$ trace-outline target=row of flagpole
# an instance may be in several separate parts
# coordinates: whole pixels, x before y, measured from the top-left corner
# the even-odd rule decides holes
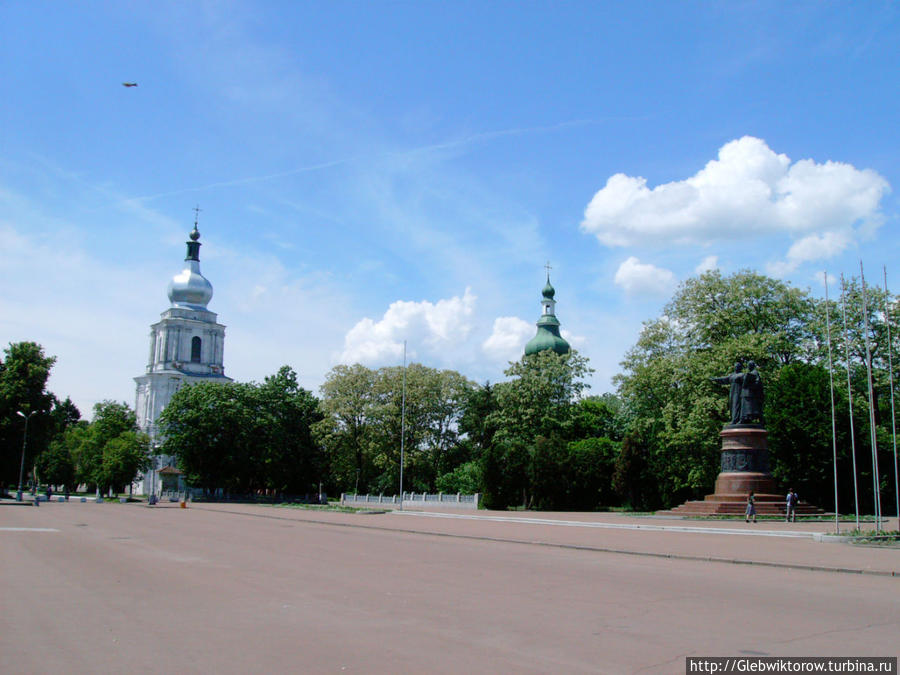
[[[869,329],[867,288],[865,280],[862,261],[860,261],[860,271],[866,356],[866,367],[870,437],[873,472],[873,491],[876,531],[882,531],[882,509],[880,493],[880,476],[878,462],[877,430],[875,425],[874,388],[872,373],[872,362]],[[852,464],[853,474],[856,529],[860,528],[859,503],[851,378],[850,343],[846,312],[846,284],[842,273],[841,278],[841,310],[844,336],[849,413]],[[890,320],[890,296],[888,290],[886,268],[884,266],[884,319],[887,326],[887,343],[895,483],[896,515],[900,525],[900,484],[898,480],[898,471],[894,390]],[[839,532],[838,480],[836,418],[828,288],[827,271],[824,277],[825,286],[826,330],[830,380],[834,469],[835,529]]]
[[[891,411],[892,438],[894,461],[895,485],[895,501],[896,513],[898,520],[898,530],[900,530],[900,482],[898,482],[898,462],[896,428],[896,421],[894,397],[894,384],[892,362],[892,344],[889,301],[886,270],[883,266],[884,278],[885,302],[885,319],[887,327],[890,394]]]

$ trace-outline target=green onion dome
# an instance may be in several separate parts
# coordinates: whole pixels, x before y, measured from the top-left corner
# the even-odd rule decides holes
[[[528,355],[547,350],[551,350],[562,355],[570,352],[570,344],[560,336],[560,323],[555,315],[555,290],[550,282],[548,273],[547,282],[542,292],[542,315],[536,324],[538,333],[525,345],[525,354]]]

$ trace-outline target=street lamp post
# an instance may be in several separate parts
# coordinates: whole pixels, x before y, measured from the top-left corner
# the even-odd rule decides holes
[[[25,419],[25,427],[23,437],[23,443],[18,484],[16,501],[22,501],[22,487],[24,464],[25,455],[27,443],[27,435],[28,423],[30,419],[37,411],[36,410],[26,415],[21,411],[17,411],[17,414]]]

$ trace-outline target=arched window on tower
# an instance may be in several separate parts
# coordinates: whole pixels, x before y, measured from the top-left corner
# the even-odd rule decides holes
[[[201,362],[201,338],[197,336],[192,338],[191,345],[191,361],[197,363]]]

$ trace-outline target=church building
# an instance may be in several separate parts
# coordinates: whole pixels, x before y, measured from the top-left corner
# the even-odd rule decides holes
[[[199,261],[200,237],[196,219],[190,235],[183,269],[168,284],[168,296],[171,306],[161,314],[160,321],[151,326],[149,358],[145,374],[136,377],[136,401],[135,410],[140,431],[150,436],[153,451],[152,468],[135,482],[135,494],[159,494],[164,485],[173,485],[174,458],[155,453],[162,440],[157,424],[158,417],[175,393],[184,385],[203,381],[232,382],[224,373],[223,357],[225,326],[217,322],[217,315],[206,308],[213,295],[212,284],[201,274]]]
[[[525,345],[525,356],[550,349],[560,355],[570,353],[570,344],[560,336],[560,323],[555,314],[555,290],[550,282],[548,268],[546,284],[542,291],[542,314],[536,324],[538,333]]]

